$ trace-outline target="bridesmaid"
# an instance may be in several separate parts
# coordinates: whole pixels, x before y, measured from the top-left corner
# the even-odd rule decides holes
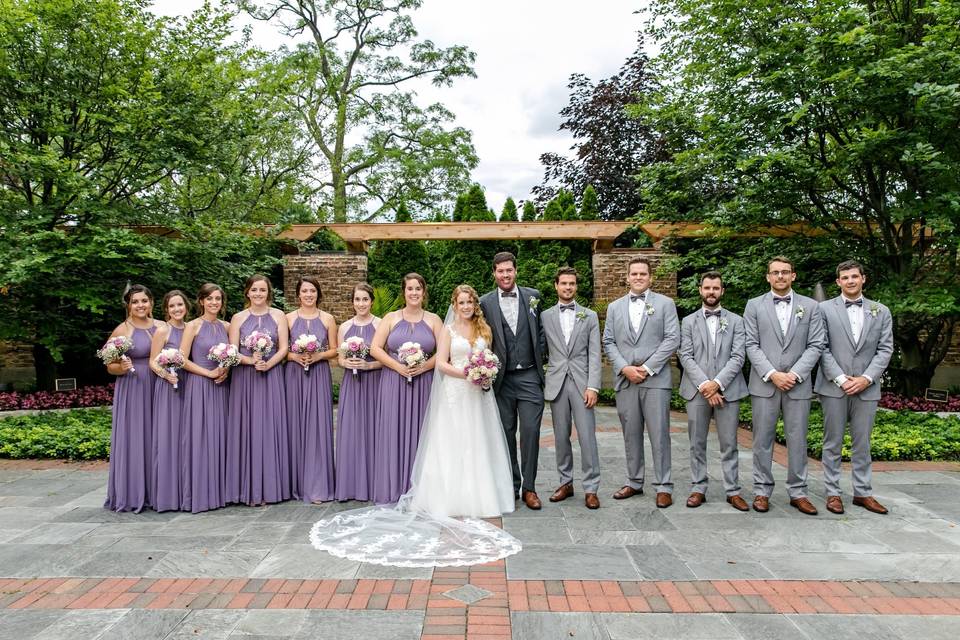
[[[132,339],[133,347],[124,357],[107,365],[107,371],[117,377],[114,395],[107,495],[104,507],[116,512],[127,511],[140,512],[143,508],[152,506],[152,455],[153,383],[149,362],[152,335],[160,323],[152,318],[153,297],[149,289],[142,285],[132,285],[123,296],[127,312],[127,319],[115,328],[110,337],[126,336]]]
[[[427,290],[424,278],[417,273],[409,273],[404,278],[403,285],[405,305],[402,309],[387,314],[376,330],[371,347],[371,353],[384,367],[381,379],[375,440],[375,474],[373,500],[378,504],[393,503],[409,489],[410,476],[418,445],[420,433],[432,382],[437,339],[443,323],[438,316],[425,309]],[[407,341],[419,343],[428,360],[424,364],[410,368],[400,362],[397,355],[398,348]]]
[[[180,347],[186,357],[184,368],[190,374],[182,386],[183,399],[182,422],[180,437],[180,510],[198,513],[223,507],[226,503],[226,442],[228,399],[228,387],[225,383],[230,370],[221,368],[207,357],[210,348],[221,343],[229,343],[228,324],[220,318],[225,312],[227,300],[225,293],[219,285],[208,283],[201,286],[197,296],[196,307],[199,317],[187,323]]]
[[[174,373],[156,364],[155,360],[163,349],[180,349],[188,311],[187,298],[180,290],[172,290],[165,295],[161,304],[166,320],[154,333],[150,353],[150,367],[155,375],[153,394],[153,428],[152,451],[153,458],[152,483],[154,490],[153,508],[157,511],[179,510],[181,493],[180,480],[180,450],[182,402],[186,376]]]
[[[337,356],[336,345],[331,345],[330,337],[336,335],[336,323],[333,315],[317,308],[323,294],[319,282],[313,277],[303,277],[295,284],[299,308],[286,316],[290,327],[289,342],[291,346],[300,335],[314,335],[322,346],[320,351],[312,354],[288,352],[285,377],[293,498],[309,503],[319,503],[334,499],[334,460],[332,382],[329,361]]]
[[[336,500],[343,501],[353,499],[365,501],[372,499],[374,476],[374,431],[382,365],[371,357],[360,359],[340,357],[338,361],[344,372],[339,394],[336,460]],[[337,346],[350,337],[361,337],[368,346],[372,344],[375,331],[381,319],[370,314],[375,292],[368,283],[360,283],[355,286],[352,295],[353,305],[356,315],[342,324],[337,337]]]
[[[281,310],[273,307],[273,287],[264,275],[253,275],[247,279],[244,290],[247,308],[233,316],[229,328],[230,341],[240,349],[241,363],[233,374],[229,408],[229,426],[227,442],[227,501],[256,506],[290,499],[292,492],[292,473],[285,401],[283,367],[276,367],[287,357],[289,330],[286,317]],[[255,331],[268,334],[274,343],[272,349],[264,354],[254,354],[243,342]]]

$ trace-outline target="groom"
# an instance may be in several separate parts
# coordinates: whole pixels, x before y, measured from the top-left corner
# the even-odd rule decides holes
[[[493,257],[493,273],[498,288],[487,293],[480,299],[480,306],[493,332],[493,351],[501,361],[501,372],[494,381],[494,389],[501,420],[506,436],[511,459],[514,488],[529,509],[538,510],[543,506],[536,492],[535,485],[539,451],[540,426],[544,407],[543,385],[544,379],[542,356],[545,348],[545,338],[538,309],[540,294],[537,290],[516,285],[516,258],[511,252],[500,252]],[[522,461],[522,470],[518,462],[517,445],[518,421],[520,434],[520,457]]]

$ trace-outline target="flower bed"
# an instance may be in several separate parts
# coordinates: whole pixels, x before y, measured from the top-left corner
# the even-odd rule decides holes
[[[960,412],[960,396],[951,397],[946,403],[928,401],[923,398],[907,398],[891,392],[882,393],[879,407],[892,410],[907,410],[919,412]]]
[[[89,386],[70,391],[48,392],[44,391],[32,393],[6,392],[0,393],[0,411],[29,410],[63,409],[108,406],[112,404],[113,399],[114,385],[112,384],[97,386]]]

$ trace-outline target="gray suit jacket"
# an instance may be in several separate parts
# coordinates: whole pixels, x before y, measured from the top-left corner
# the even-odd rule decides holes
[[[576,304],[574,311],[575,319],[569,343],[565,342],[560,320],[561,313],[557,304],[543,312],[541,319],[545,334],[548,356],[544,394],[546,401],[553,401],[561,390],[565,377],[569,374],[582,396],[588,387],[599,391],[601,382],[601,353],[599,323],[597,315],[594,311]]]
[[[745,331],[742,317],[722,308],[719,323],[717,341],[711,342],[702,308],[684,318],[681,325],[681,343],[678,354],[683,370],[679,392],[684,399],[692,400],[698,392],[699,385],[709,380],[717,379],[722,387],[723,397],[728,401],[738,401],[749,394],[742,370],[745,359]]]
[[[818,362],[826,341],[817,301],[793,292],[792,312],[786,336],[782,335],[774,306],[773,295],[769,292],[748,301],[744,312],[746,353],[751,365],[749,380],[749,394],[764,397],[772,397],[776,389],[772,382],[762,380],[763,376],[771,369],[780,372],[795,372],[802,379],[787,394],[792,400],[812,399],[811,371]]]
[[[630,382],[621,372],[624,367],[630,365],[639,366],[644,364],[653,372],[641,385],[648,388],[672,389],[672,373],[668,362],[680,343],[680,328],[674,300],[648,289],[646,303],[648,311],[642,322],[639,335],[634,334],[630,320],[629,311],[630,300],[628,294],[612,302],[607,309],[606,323],[602,340],[604,349],[616,375],[615,389],[620,390],[629,386]]]
[[[833,382],[840,375],[855,376],[866,375],[875,382],[858,395],[862,400],[879,400],[881,395],[881,378],[890,361],[893,351],[893,336],[891,311],[884,305],[864,298],[864,322],[858,342],[854,343],[848,315],[842,295],[821,304],[820,309],[826,333],[827,344],[822,354],[815,389],[818,394],[834,397],[845,397],[844,391]]]
[[[528,318],[532,347],[536,362],[536,368],[542,386],[544,380],[543,367],[543,353],[545,349],[545,340],[540,319],[539,304],[541,297],[538,290],[517,285],[519,296],[519,313],[526,313]],[[490,326],[493,334],[493,341],[492,350],[498,357],[503,366],[506,362],[505,338],[502,323],[502,316],[498,300],[499,289],[495,289],[480,297],[480,305],[487,322]],[[498,392],[505,378],[505,372],[501,372],[494,381],[494,391]],[[531,307],[531,299],[535,299],[539,302]]]

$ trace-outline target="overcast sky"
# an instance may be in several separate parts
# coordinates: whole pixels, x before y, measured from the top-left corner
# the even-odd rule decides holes
[[[543,177],[539,156],[546,151],[567,152],[572,140],[557,130],[560,120],[558,113],[568,102],[567,82],[571,73],[582,73],[594,80],[614,74],[634,49],[643,18],[633,12],[645,3],[641,0],[511,0],[425,0],[423,7],[412,16],[421,38],[433,40],[438,46],[465,44],[477,54],[476,79],[458,79],[451,88],[434,89],[428,86],[417,89],[423,104],[441,102],[457,115],[456,124],[470,130],[480,161],[472,179],[485,187],[489,205],[499,212],[507,195],[521,201]],[[172,15],[189,12],[202,4],[202,0],[155,0],[155,12]],[[274,49],[284,43],[284,38],[268,25],[256,24],[253,39],[261,48]]]

